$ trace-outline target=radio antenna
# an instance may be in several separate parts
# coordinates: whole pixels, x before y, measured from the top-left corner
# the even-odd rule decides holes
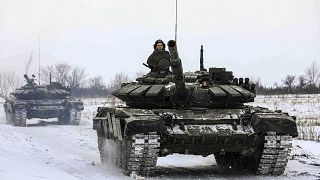
[[[40,84],[40,77],[41,79],[40,74],[40,67],[41,63],[40,62],[41,62],[40,51],[40,35],[38,38],[38,50],[39,56],[38,54],[39,61],[38,67],[39,65],[38,69],[39,67],[38,71],[39,70],[38,74],[39,82],[39,86]]]
[[[176,0],[175,8],[176,6],[175,11],[175,40],[177,43],[177,25],[178,19],[177,14],[178,16],[178,0]]]

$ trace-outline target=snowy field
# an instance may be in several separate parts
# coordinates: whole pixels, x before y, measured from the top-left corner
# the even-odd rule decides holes
[[[109,165],[101,165],[97,145],[97,139],[95,131],[92,128],[92,118],[95,114],[97,107],[115,102],[105,99],[84,99],[85,106],[80,127],[57,125],[57,119],[43,120],[37,119],[27,120],[28,127],[14,127],[5,124],[5,115],[3,109],[3,100],[0,98],[0,180],[55,180],[59,179],[76,180],[82,179],[86,180],[119,179],[132,179],[132,178],[124,176],[115,168]],[[175,154],[158,159],[156,177],[146,179],[320,179],[320,143],[313,141],[306,141],[294,139],[294,148],[291,154],[292,156],[288,164],[285,174],[277,177],[273,176],[258,176],[242,172],[222,172],[217,167],[213,156],[204,157],[198,156],[187,156]],[[309,126],[319,126],[320,110],[320,95],[306,95],[304,96],[258,96],[256,102],[250,104],[267,107],[274,109],[281,109],[293,115],[297,116],[298,120]]]

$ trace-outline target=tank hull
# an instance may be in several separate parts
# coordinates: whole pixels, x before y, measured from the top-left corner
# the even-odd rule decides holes
[[[54,99],[32,100],[19,100],[13,99],[15,100],[8,100],[4,103],[4,107],[6,114],[7,122],[16,126],[26,126],[26,119],[37,118],[45,119],[52,118],[58,118],[59,124],[68,124],[79,125],[81,117],[81,112],[83,109],[83,105],[82,101],[78,101],[65,99],[58,99],[52,100]]]
[[[267,174],[282,174],[286,165],[288,154],[288,150],[291,146],[291,138],[297,136],[296,123],[292,117],[280,112],[273,112],[264,108],[256,108],[248,106],[242,106],[244,107],[232,109],[137,109],[122,107],[99,108],[97,117],[94,120],[93,128],[96,130],[100,142],[109,139],[116,142],[121,146],[128,143],[132,145],[125,151],[120,151],[120,157],[127,152],[131,152],[131,154],[139,154],[135,150],[139,144],[144,139],[148,142],[151,137],[151,145],[142,145],[146,152],[141,152],[141,159],[145,159],[144,154],[149,154],[151,150],[154,154],[150,160],[155,163],[147,165],[155,169],[157,157],[165,156],[174,153],[198,155],[206,156],[214,153],[220,165],[229,166],[236,166],[225,162],[235,162],[235,159],[248,159],[247,161],[254,159],[256,163],[251,167],[256,173]],[[280,170],[271,172],[271,170],[263,172],[259,167],[261,166],[263,153],[267,147],[266,142],[274,138],[283,139],[277,142],[280,149],[276,152],[285,154],[280,161],[285,163],[283,163]],[[148,170],[141,167],[142,162],[140,162],[140,169],[136,171],[142,174],[149,174],[154,171]],[[126,154],[118,164],[128,161],[133,158]],[[123,168],[126,173],[130,173],[135,168],[126,166]],[[267,154],[263,157],[269,157],[273,160],[278,158],[271,156],[265,156],[271,154]],[[275,147],[271,147],[268,151],[273,151]],[[100,151],[104,151],[103,147],[100,146]],[[271,168],[277,165],[267,165]],[[268,139],[269,134],[273,134]],[[134,164],[134,161],[128,164]]]

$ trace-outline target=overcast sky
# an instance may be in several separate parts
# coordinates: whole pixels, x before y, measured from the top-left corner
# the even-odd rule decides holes
[[[45,0],[0,0],[0,70],[8,70],[23,71],[23,65],[32,52],[34,59],[31,70],[36,73],[38,57],[38,37],[40,37],[41,45],[41,62],[43,66],[59,62],[64,62],[85,68],[90,76],[101,75],[108,82],[116,72],[125,72],[133,78],[137,72],[143,71],[149,72],[142,64],[153,50],[152,46],[155,40],[160,39],[167,41],[174,38],[175,4],[174,0]],[[199,51],[200,45],[204,45],[205,67],[225,67],[229,70],[232,70],[237,77],[259,77],[264,84],[269,85],[284,78],[288,74],[300,75],[304,73],[305,69],[314,61],[320,62],[320,0],[315,0],[178,0],[178,48],[185,70],[193,71],[199,69]]]

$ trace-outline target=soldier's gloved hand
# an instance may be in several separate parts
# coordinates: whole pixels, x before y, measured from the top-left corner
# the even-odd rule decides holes
[[[155,70],[155,67],[151,66],[149,66],[150,70],[153,71]]]

